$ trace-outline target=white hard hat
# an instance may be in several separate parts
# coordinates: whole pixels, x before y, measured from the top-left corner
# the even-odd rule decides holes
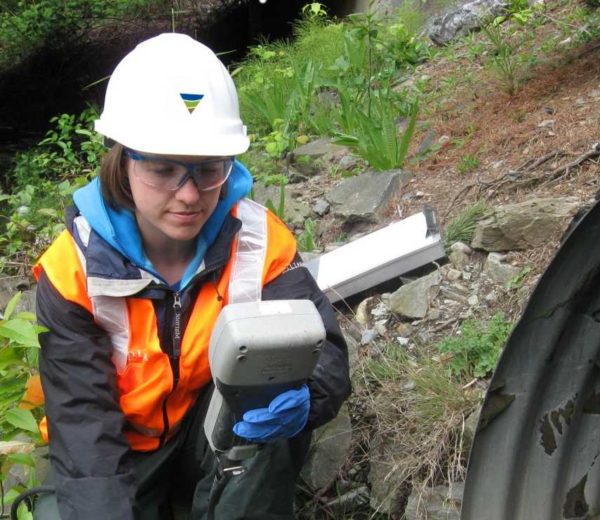
[[[112,74],[107,87],[104,109],[100,117],[95,123],[95,129],[101,134],[127,147],[141,152],[171,155],[224,156],[238,155],[246,151],[249,145],[246,129],[240,118],[237,94],[233,81],[224,65],[208,47],[183,34],[168,33],[150,39],[141,43],[120,62]]]

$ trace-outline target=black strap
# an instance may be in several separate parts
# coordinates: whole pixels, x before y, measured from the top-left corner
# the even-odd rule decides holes
[[[13,502],[11,506],[10,515],[10,520],[18,520],[17,511],[19,506],[24,500],[36,495],[45,494],[55,493],[55,489],[54,486],[46,485],[36,487],[26,490],[17,496]]]

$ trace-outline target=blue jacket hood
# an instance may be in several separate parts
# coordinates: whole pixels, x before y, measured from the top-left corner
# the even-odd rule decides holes
[[[95,178],[87,185],[74,193],[73,200],[79,211],[86,219],[93,230],[115,249],[139,267],[161,278],[145,254],[140,233],[133,212],[125,209],[115,210],[106,203],[103,197],[99,178]],[[207,248],[213,243],[219,232],[227,214],[238,201],[248,195],[252,186],[252,176],[243,164],[236,160],[231,174],[227,182],[227,190],[226,197],[219,201],[215,210],[203,227],[197,239],[197,248],[195,257],[186,270],[178,288],[183,288],[197,271],[201,265]]]

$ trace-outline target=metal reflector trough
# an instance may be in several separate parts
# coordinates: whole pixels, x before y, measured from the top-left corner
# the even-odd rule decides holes
[[[542,277],[506,346],[486,396],[470,458],[462,510],[462,520],[528,520],[591,519],[600,518],[600,208],[596,205],[571,233]]]
[[[392,224],[311,260],[304,264],[332,303],[376,286],[417,268],[442,258],[445,254],[435,212],[432,208],[427,207],[424,211]]]

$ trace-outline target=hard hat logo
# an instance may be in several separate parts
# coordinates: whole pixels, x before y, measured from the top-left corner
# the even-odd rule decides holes
[[[204,94],[180,93],[181,98],[184,102],[190,114],[192,114],[204,96]]]

